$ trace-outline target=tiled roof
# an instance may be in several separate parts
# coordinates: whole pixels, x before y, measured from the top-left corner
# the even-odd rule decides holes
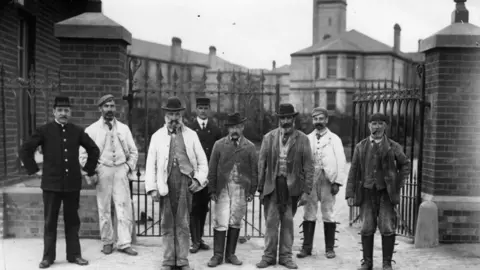
[[[166,61],[171,61],[171,46],[163,44],[137,39],[132,39],[132,44],[128,46],[128,53],[135,56]],[[209,55],[207,54],[189,50],[182,48],[182,57],[181,62],[186,63],[196,64],[208,66],[209,64]],[[219,69],[224,70],[248,70],[243,66],[231,63],[221,58],[221,57],[216,56],[216,65],[210,68],[217,70]]]
[[[334,38],[326,40],[292,54],[292,56],[299,55],[306,55],[323,52],[348,52],[371,53],[393,53],[393,48],[360,32],[353,29]],[[407,53],[399,52],[397,55],[404,58],[413,59],[411,60],[419,59],[420,56],[413,53]]]

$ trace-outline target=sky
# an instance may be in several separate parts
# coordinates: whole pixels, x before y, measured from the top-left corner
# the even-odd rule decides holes
[[[134,38],[170,45],[172,37],[179,37],[182,41],[182,48],[205,53],[211,45],[217,47],[217,55],[228,61],[250,68],[271,68],[274,59],[278,67],[290,64],[291,59],[290,54],[312,45],[312,30],[313,0],[102,0],[104,14],[130,31]],[[451,23],[451,14],[455,7],[454,0],[347,0],[347,31],[354,29],[388,45],[393,47],[393,27],[396,22],[401,26],[401,50],[405,52],[414,52],[418,50],[418,40],[431,36]],[[470,13],[469,22],[480,26],[480,0],[467,0],[466,6]]]

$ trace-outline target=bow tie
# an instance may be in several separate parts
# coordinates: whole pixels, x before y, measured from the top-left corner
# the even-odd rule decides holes
[[[168,135],[176,134],[177,133],[176,129],[170,130],[168,128]]]

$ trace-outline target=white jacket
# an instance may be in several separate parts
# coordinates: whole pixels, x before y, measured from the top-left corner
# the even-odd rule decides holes
[[[326,176],[331,183],[336,183],[342,185],[344,184],[347,175],[345,171],[346,165],[346,159],[343,146],[341,139],[327,128],[327,131],[325,135],[321,137],[318,147],[322,154],[322,166]],[[309,140],[312,151],[312,155],[314,155],[317,147],[316,129],[313,132],[308,135]],[[315,163],[315,159],[313,156],[312,158]],[[318,179],[314,179],[315,181]]]
[[[138,150],[136,146],[131,132],[128,126],[124,124],[117,120],[115,120],[116,126],[117,136],[121,145],[123,151],[126,157],[126,162],[130,169],[130,173],[135,171],[138,159]],[[104,122],[103,116],[100,119],[89,126],[84,130],[96,144],[100,150],[100,154],[102,153],[106,144],[107,131],[103,128]],[[80,156],[79,154],[80,163],[83,167],[86,162],[87,158],[87,154],[84,148],[80,146]]]
[[[151,138],[146,162],[145,181],[145,187],[147,194],[151,191],[158,190],[160,196],[165,196],[169,193],[167,184],[168,174],[167,170],[169,159],[170,138],[165,124],[164,126],[154,133]],[[197,179],[202,187],[205,187],[208,183],[207,177],[208,173],[208,163],[207,158],[196,132],[184,125],[182,128],[182,133],[186,149],[187,155],[194,170],[194,174],[193,178]]]

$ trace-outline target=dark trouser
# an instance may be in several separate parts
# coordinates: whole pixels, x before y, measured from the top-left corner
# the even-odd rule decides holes
[[[167,181],[169,192],[166,196],[161,197],[160,203],[161,219],[161,233],[164,247],[163,262],[163,266],[185,266],[189,264],[187,257],[189,250],[189,221],[191,209],[192,195],[188,188],[190,179],[189,177],[181,173],[178,167],[172,167],[170,175]]]
[[[275,190],[270,194],[264,197],[264,210],[266,222],[265,245],[263,260],[271,262],[276,262],[277,254],[277,249],[279,249],[279,261],[283,262],[292,260],[292,249],[294,237],[294,231],[293,216],[296,214],[298,197],[290,197],[286,185],[286,181],[285,177],[278,177],[277,182],[276,189],[282,189],[281,191]],[[282,197],[286,195],[288,198],[284,198],[284,200],[278,200],[279,194],[283,194]]]
[[[381,235],[388,236],[395,234],[396,228],[396,213],[394,205],[391,202],[388,194],[387,189],[377,190],[374,185],[373,189],[364,188],[364,192],[363,201],[360,207],[360,210],[363,223],[361,230],[361,235],[366,236],[374,235],[378,224]]]
[[[44,247],[43,260],[55,261],[56,257],[57,224],[60,207],[63,201],[63,211],[65,231],[67,260],[73,260],[77,257],[81,257],[81,251],[79,238],[80,220],[78,213],[80,195],[80,191],[68,192],[59,192],[43,190],[44,214],[44,218],[45,222],[44,227]]]
[[[201,190],[193,194],[192,205],[192,209],[190,215],[190,231],[192,238],[192,243],[197,244],[201,243],[204,232],[204,228],[207,215],[209,207],[209,202],[210,200],[207,186]]]

